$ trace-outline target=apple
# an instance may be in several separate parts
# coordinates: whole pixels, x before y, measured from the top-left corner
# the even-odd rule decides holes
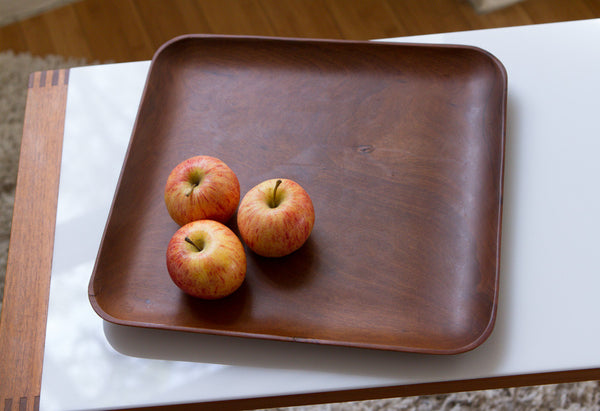
[[[184,292],[194,297],[212,300],[222,298],[231,294],[239,288],[245,279],[247,265],[244,247],[238,237],[225,225],[213,220],[197,220],[180,227],[172,237],[167,247],[166,255],[167,269],[172,281]]]
[[[164,195],[165,203],[169,214],[174,221],[181,226],[196,220],[209,219],[224,223],[228,221],[236,211],[240,198],[240,186],[236,175],[224,162],[217,158],[209,156],[196,156],[183,161],[173,169],[167,179]]]
[[[306,242],[312,231],[315,219],[315,214],[312,201],[307,192],[297,183],[288,179],[270,179],[257,185],[247,192],[240,204],[237,216],[237,225],[242,239],[250,249],[259,255],[267,257],[281,257],[289,254],[297,250]]]

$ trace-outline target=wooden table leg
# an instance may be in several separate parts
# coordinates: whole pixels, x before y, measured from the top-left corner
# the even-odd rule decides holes
[[[52,260],[63,136],[69,71],[66,69],[33,73],[30,77],[20,156],[7,266],[4,298],[0,321],[0,410],[35,410],[39,408],[39,402]]]

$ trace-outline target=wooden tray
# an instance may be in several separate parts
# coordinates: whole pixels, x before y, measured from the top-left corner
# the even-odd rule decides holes
[[[153,59],[129,147],[89,287],[90,301],[99,316],[117,324],[206,333],[438,354],[457,354],[477,347],[490,335],[494,325],[498,291],[507,74],[499,61],[484,50],[471,47],[194,35],[176,38],[163,46]],[[170,170],[183,159],[201,154],[219,157],[237,173],[243,194],[256,184],[271,177],[287,177],[299,182],[312,196],[316,212],[316,225],[308,242],[298,252],[280,259],[265,259],[248,252],[248,269],[246,283],[230,297],[209,303],[185,296],[171,281],[166,271],[165,254],[167,243],[178,227],[170,218],[162,201],[165,182]],[[235,216],[229,225],[236,231]]]

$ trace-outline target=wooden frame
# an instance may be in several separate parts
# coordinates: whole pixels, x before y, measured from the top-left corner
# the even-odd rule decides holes
[[[0,323],[0,369],[2,373],[0,380],[0,406],[4,411],[39,409],[44,346],[53,249],[68,81],[68,69],[33,73],[30,79],[22,141],[7,269],[4,301]],[[201,403],[151,407],[147,409],[243,409],[311,404],[445,393],[533,385],[573,382],[600,379],[600,368],[486,378],[336,391]]]
[[[68,70],[34,72],[30,77],[22,140],[7,267],[4,299],[0,322],[0,368],[7,378],[0,378],[0,400],[4,410],[19,409],[38,409],[51,270],[59,179],[68,79]]]

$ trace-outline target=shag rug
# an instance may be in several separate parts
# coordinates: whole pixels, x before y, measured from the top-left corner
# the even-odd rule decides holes
[[[465,410],[585,410],[600,411],[600,384],[597,380],[588,382],[513,388],[427,396],[388,399],[346,403],[296,407],[287,408],[294,411],[391,410],[450,410],[454,411]],[[83,65],[85,61],[75,60],[67,60],[58,56],[34,57],[28,54],[15,54],[11,52],[1,52],[0,57],[0,302],[2,301],[6,264],[19,154],[26,99],[28,77],[31,72]]]

